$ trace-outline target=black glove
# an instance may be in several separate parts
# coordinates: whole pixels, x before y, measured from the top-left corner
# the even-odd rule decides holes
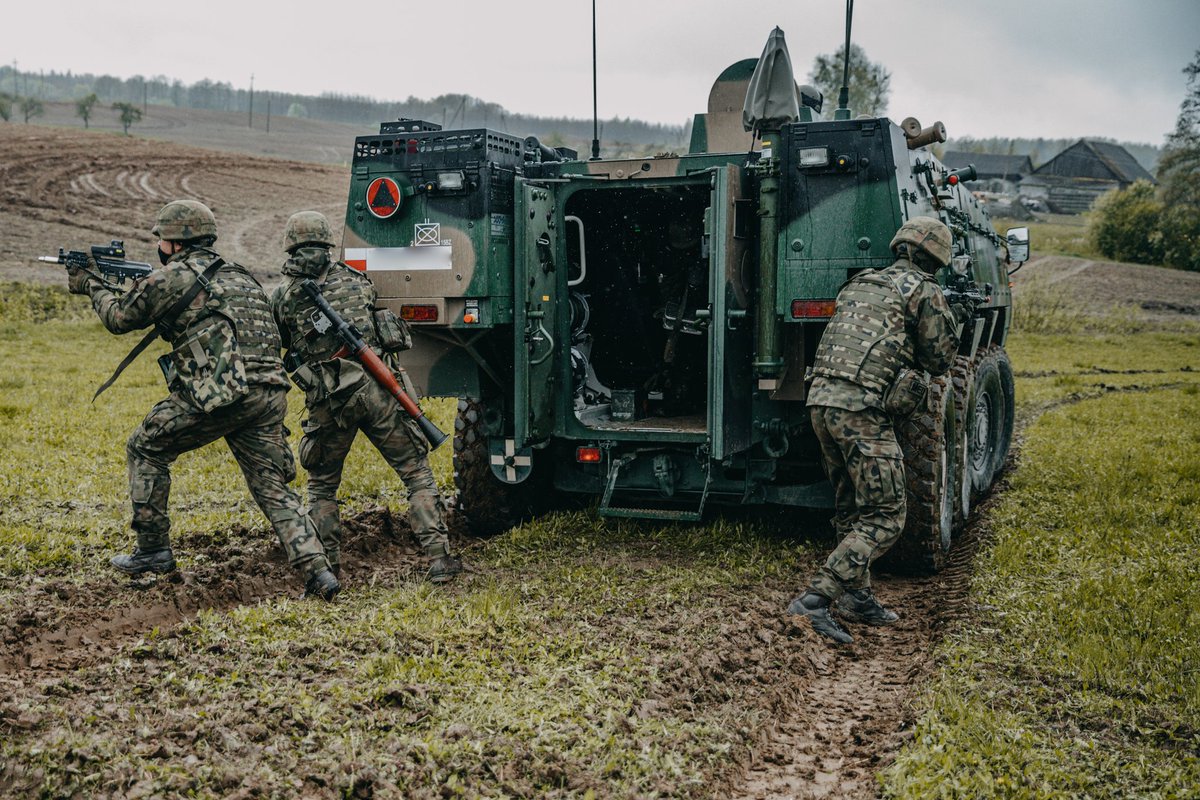
[[[955,317],[956,323],[961,324],[970,319],[974,313],[974,306],[969,303],[964,302],[960,303],[951,303],[950,308]]]
[[[92,281],[100,282],[94,273],[97,265],[92,257],[88,255],[88,265],[86,269],[68,263],[66,267],[68,275],[68,289],[73,294],[90,294],[90,285]]]

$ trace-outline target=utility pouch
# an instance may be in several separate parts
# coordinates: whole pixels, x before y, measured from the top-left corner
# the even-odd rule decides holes
[[[407,350],[413,346],[411,330],[407,323],[398,317],[390,309],[375,309],[373,313],[373,319],[379,341],[380,348],[386,352],[399,352]]]
[[[924,371],[906,368],[901,368],[893,382],[884,393],[883,400],[884,411],[893,417],[902,418],[907,417],[924,402],[928,391],[928,380]]]
[[[160,357],[158,362],[170,389],[181,393],[203,412],[208,413],[241,400],[248,392],[248,384],[244,362],[240,354],[232,325],[224,318],[214,317],[173,351]]]
[[[290,377],[294,384],[307,395],[318,387],[322,385],[318,377],[310,366],[306,365],[302,365],[291,372]]]

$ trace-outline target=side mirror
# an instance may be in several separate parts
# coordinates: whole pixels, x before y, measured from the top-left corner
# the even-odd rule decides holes
[[[1016,263],[1018,267],[1028,261],[1030,252],[1030,244],[1029,229],[1025,227],[1007,229],[1006,238],[1008,245],[1008,252],[1007,263]]]

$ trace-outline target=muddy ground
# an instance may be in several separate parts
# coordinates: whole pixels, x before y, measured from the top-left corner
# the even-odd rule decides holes
[[[709,612],[737,620],[741,635],[728,639],[729,650],[714,654],[730,673],[750,668],[746,648],[757,642],[771,652],[768,688],[751,695],[771,722],[755,733],[757,749],[728,769],[728,795],[740,798],[874,797],[878,771],[890,762],[915,722],[910,704],[938,642],[971,611],[967,599],[972,557],[981,538],[979,509],[949,568],[933,580],[881,575],[875,587],[883,602],[901,613],[901,623],[887,629],[856,628],[856,643],[836,649],[779,612],[798,588],[792,581],[766,582],[747,597],[716,597]],[[284,221],[295,210],[310,208],[325,212],[339,229],[346,202],[347,168],[234,154],[177,143],[51,127],[0,123],[0,280],[60,282],[59,269],[31,261],[34,256],[122,237],[133,259],[152,261],[154,244],[148,231],[158,207],[172,198],[191,197],[212,205],[220,226],[219,250],[269,279],[280,261],[279,240]],[[38,725],[37,696],[68,675],[102,674],[106,665],[136,657],[149,633],[161,636],[204,609],[223,611],[296,591],[294,577],[270,546],[250,544],[209,551],[198,567],[129,588],[109,574],[82,582],[27,575],[22,598],[0,612],[0,730],[19,731]],[[1018,277],[1064,281],[1097,303],[1128,303],[1165,316],[1200,316],[1200,276],[1132,266],[1063,258],[1043,258],[1028,265]],[[381,509],[352,521],[345,554],[349,584],[412,579],[420,561],[406,525]],[[0,794],[30,786],[31,775],[0,775]],[[162,122],[156,115],[145,122],[146,133]],[[473,543],[458,534],[458,542],[469,555]],[[185,140],[186,123],[174,128]],[[90,697],[80,696],[81,712]]]

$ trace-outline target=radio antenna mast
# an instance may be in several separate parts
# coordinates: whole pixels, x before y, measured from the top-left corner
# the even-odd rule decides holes
[[[596,37],[596,0],[592,0],[593,78],[593,137],[591,151],[591,159],[597,161],[600,157],[600,146],[598,130],[597,81]]]
[[[838,106],[835,112],[835,120],[850,119],[851,114],[848,103],[848,87],[850,60],[851,36],[851,28],[853,9],[853,0],[847,0],[846,9],[846,35],[844,49],[844,65],[842,86],[839,91]]]

